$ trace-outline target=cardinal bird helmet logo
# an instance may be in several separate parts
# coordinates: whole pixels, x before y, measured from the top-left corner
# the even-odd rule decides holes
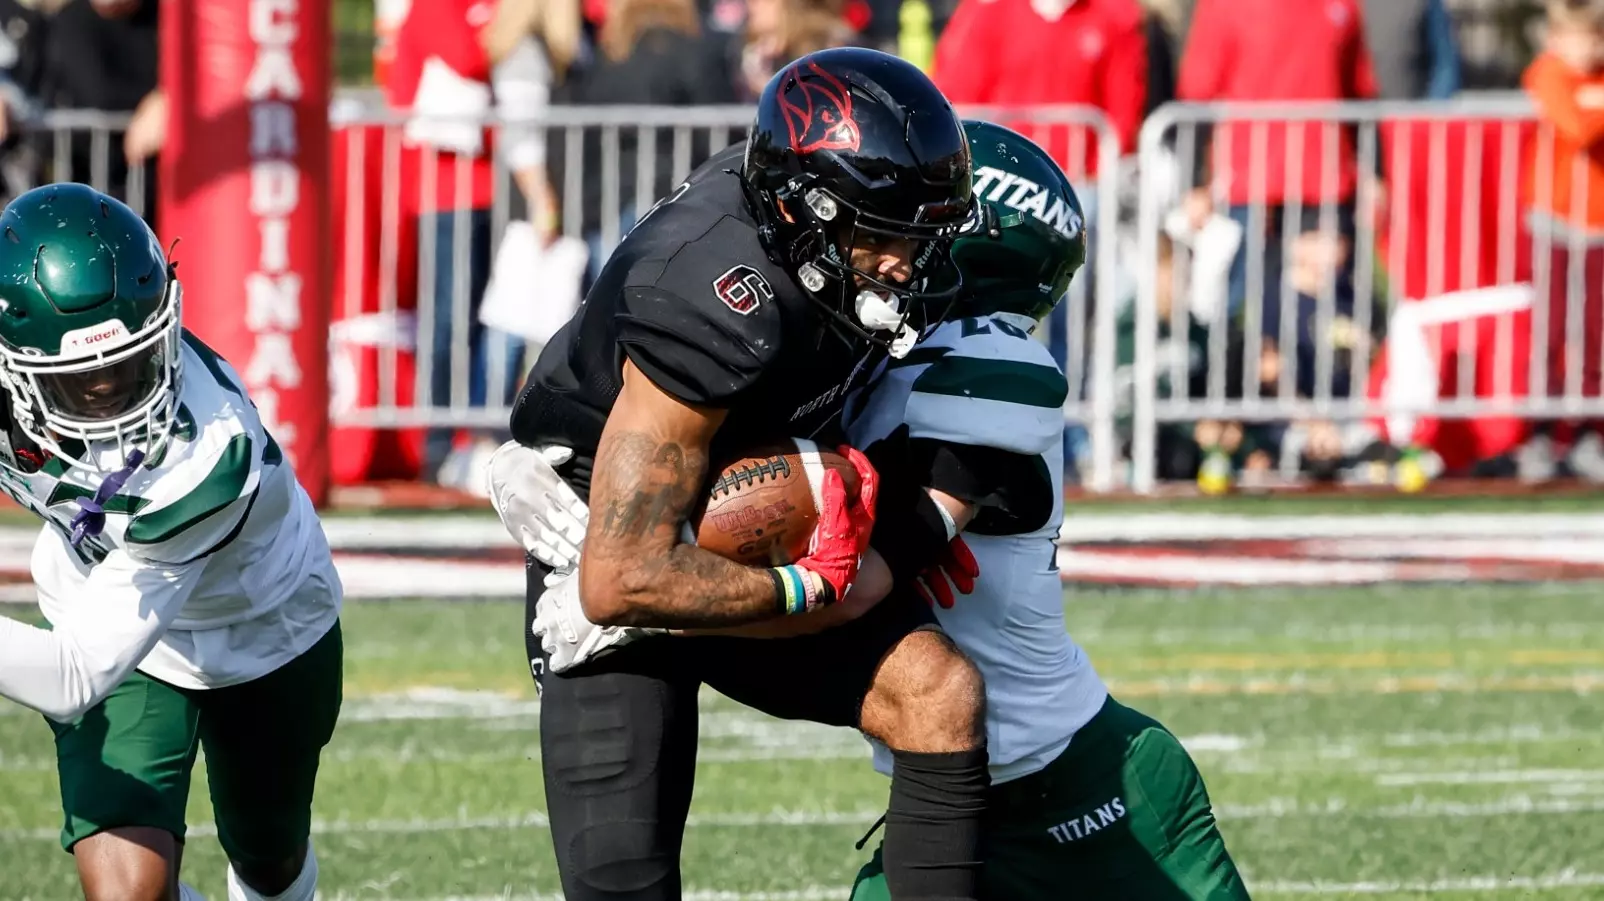
[[[859,150],[861,139],[859,127],[852,114],[852,99],[849,89],[840,79],[813,63],[798,62],[791,67],[782,80],[778,101],[787,125],[792,150],[801,155],[820,150]]]

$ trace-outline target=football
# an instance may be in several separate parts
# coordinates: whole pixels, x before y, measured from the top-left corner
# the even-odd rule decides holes
[[[826,469],[835,469],[840,473],[849,497],[857,496],[858,474],[847,458],[804,439],[791,439],[774,445],[748,449],[738,460],[714,462],[715,475],[700,508],[690,518],[698,546],[731,560],[749,565],[783,566],[805,556],[818,520],[818,499]]]

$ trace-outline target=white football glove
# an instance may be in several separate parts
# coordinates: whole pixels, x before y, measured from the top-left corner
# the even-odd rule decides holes
[[[535,618],[531,624],[532,633],[537,637],[548,656],[547,671],[560,674],[587,661],[607,654],[642,638],[663,633],[668,630],[627,627],[603,627],[591,623],[585,615],[578,594],[579,577],[576,571],[562,575],[554,574],[546,578],[547,589],[537,601]]]
[[[492,504],[512,538],[531,555],[556,573],[565,574],[576,570],[588,520],[588,508],[554,469],[572,457],[572,448],[551,445],[531,449],[509,440],[492,455],[487,472],[488,488]]]

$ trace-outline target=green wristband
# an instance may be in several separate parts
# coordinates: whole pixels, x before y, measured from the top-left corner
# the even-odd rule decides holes
[[[813,606],[809,602],[809,582],[801,567],[792,565],[770,569],[770,573],[775,582],[778,611],[781,615],[789,615],[807,612]]]

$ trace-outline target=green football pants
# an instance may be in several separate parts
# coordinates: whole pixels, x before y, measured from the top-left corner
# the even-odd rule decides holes
[[[1245,901],[1249,896],[1218,829],[1201,775],[1180,742],[1156,720],[1110,699],[1054,762],[1038,773],[994,787],[988,803],[982,896],[990,901],[1071,901],[1077,899],[1136,901]],[[860,871],[851,896],[852,901],[886,901],[890,899],[877,849],[873,860]]]
[[[49,721],[55,733],[64,821],[60,842],[70,852],[79,840],[112,828],[139,826],[159,828],[183,840],[190,779],[198,748],[203,746],[219,841],[230,860],[248,866],[274,865],[292,857],[309,835],[313,792],[321,751],[331,737],[342,701],[343,645],[338,623],[309,650],[270,674],[246,683],[212,690],[182,690],[136,671],[80,719],[68,725]]]

